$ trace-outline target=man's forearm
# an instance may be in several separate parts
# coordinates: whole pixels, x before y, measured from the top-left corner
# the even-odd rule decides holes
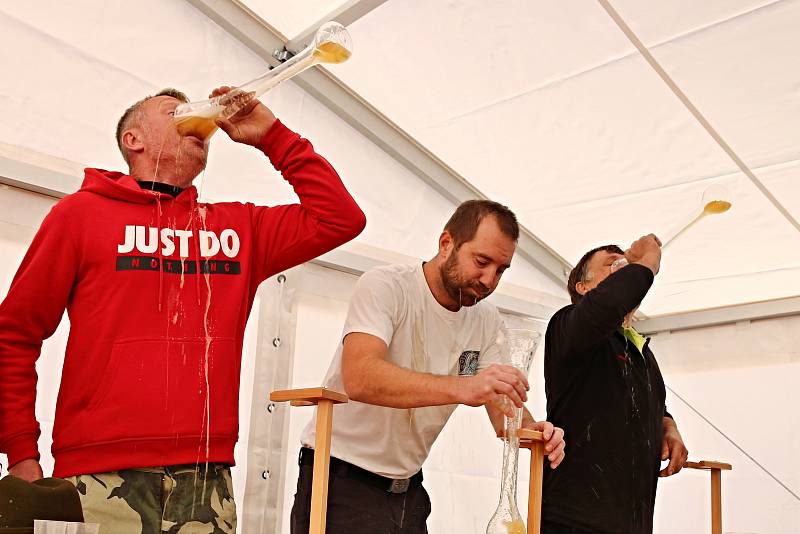
[[[351,380],[345,379],[345,389],[351,399],[359,402],[395,408],[412,408],[461,403],[459,395],[460,385],[467,377],[444,376],[418,372],[395,365],[382,359],[373,359],[361,363],[354,368],[343,370],[346,376],[353,376]]]
[[[254,207],[254,221],[260,237],[257,241],[256,257],[264,259],[257,264],[256,277],[259,281],[287,269],[310,260],[331,250],[352,239],[362,231],[366,223],[364,214],[345,187],[335,170],[324,158],[315,152],[309,142],[276,121],[264,137],[261,148],[269,156],[272,163],[292,186],[301,203],[269,207]]]
[[[275,167],[291,185],[299,199],[301,210],[308,213],[316,224],[336,235],[344,233],[348,236],[348,240],[358,234],[363,229],[365,222],[364,214],[344,185],[337,172],[325,158],[316,152],[310,142],[288,128],[278,120],[264,137],[261,148],[268,156]]]
[[[632,262],[646,267],[652,271],[654,275],[658,275],[660,264],[660,255],[650,254],[644,256],[636,261]]]
[[[674,420],[671,416],[663,416],[662,421],[662,426],[664,430],[665,431],[669,429],[673,429],[677,430],[677,426]]]

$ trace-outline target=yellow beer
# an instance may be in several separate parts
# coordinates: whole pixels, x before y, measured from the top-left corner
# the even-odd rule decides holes
[[[216,117],[187,116],[183,117],[177,117],[175,121],[178,132],[181,136],[194,136],[200,139],[205,140],[213,134],[219,128],[214,122]]]
[[[731,203],[727,201],[721,200],[715,200],[705,204],[704,211],[709,214],[717,214],[725,212],[731,207]]]
[[[515,520],[505,524],[508,534],[526,534],[526,529],[524,524],[522,520]]]
[[[314,50],[313,55],[319,62],[337,64],[346,61],[351,56],[351,52],[338,43],[331,41],[327,41],[322,43]]]

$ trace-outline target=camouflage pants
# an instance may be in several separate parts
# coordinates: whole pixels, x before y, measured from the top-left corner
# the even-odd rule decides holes
[[[204,464],[123,470],[104,473],[66,477],[78,489],[86,522],[100,523],[100,534],[236,534],[236,513],[233,495],[230,468],[222,464],[208,464],[207,473]]]

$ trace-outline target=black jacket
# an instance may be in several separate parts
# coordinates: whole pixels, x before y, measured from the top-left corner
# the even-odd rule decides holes
[[[576,303],[559,310],[550,321],[546,332],[544,369],[548,420],[564,430],[567,444],[565,461],[555,470],[545,469],[543,508],[543,519],[594,532],[620,534],[651,534],[663,431],[663,418],[666,414],[664,382],[653,354],[646,343],[641,353],[620,331],[623,318],[638,306],[652,284],[654,275],[646,266],[632,264],[611,275]]]

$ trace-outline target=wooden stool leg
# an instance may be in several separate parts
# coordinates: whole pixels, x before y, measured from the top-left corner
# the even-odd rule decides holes
[[[322,387],[275,391],[271,392],[270,399],[275,402],[291,402],[291,406],[317,406],[316,436],[312,482],[312,489],[309,528],[309,534],[324,534],[326,529],[326,520],[328,493],[329,473],[333,407],[335,404],[349,402],[346,394]]]
[[[711,469],[711,504],[712,526],[712,534],[722,534],[721,489],[721,469]]]
[[[544,455],[544,444],[540,442],[536,442],[531,445],[531,450],[530,473],[528,503],[527,534],[539,534],[541,526],[542,489],[543,481]]]
[[[721,470],[732,470],[732,465],[728,463],[717,461],[701,460],[703,461],[686,461],[684,467],[691,469],[706,470],[710,471],[711,477],[711,504],[712,534],[722,534],[722,521],[721,480]]]
[[[309,534],[325,534],[326,520],[331,439],[333,407],[334,403],[329,400],[320,400],[318,404],[316,426],[316,433],[312,485],[312,490]]]

